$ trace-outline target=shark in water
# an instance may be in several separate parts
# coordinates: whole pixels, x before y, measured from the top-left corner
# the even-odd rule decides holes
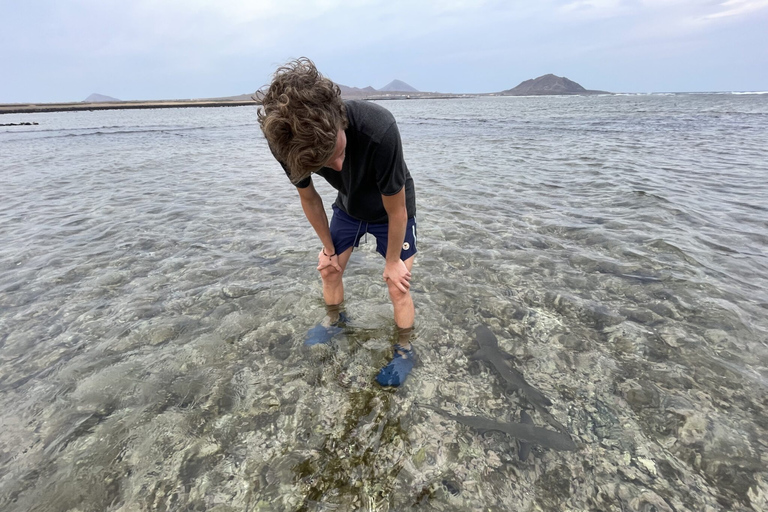
[[[551,406],[552,402],[539,391],[526,382],[522,374],[518,371],[508,365],[504,360],[509,358],[509,354],[504,352],[499,349],[497,338],[487,326],[483,325],[478,325],[475,330],[476,340],[481,348],[469,358],[479,360],[484,360],[494,367],[499,374],[506,382],[509,388],[520,391],[532,404],[542,406]]]
[[[469,358],[486,361],[495,369],[505,382],[508,388],[520,392],[534,408],[549,424],[567,435],[567,429],[546,409],[553,404],[544,394],[527,383],[522,373],[510,366],[505,360],[511,358],[510,354],[502,351],[499,347],[497,338],[487,326],[481,324],[475,328],[476,339],[480,349]]]
[[[523,443],[533,443],[548,448],[561,451],[573,451],[578,447],[567,433],[553,431],[534,426],[531,421],[529,424],[523,416],[524,423],[512,423],[502,422],[479,416],[457,415],[451,414],[437,407],[425,404],[418,404],[419,406],[430,409],[444,416],[456,421],[481,433],[492,431],[502,432],[516,438],[521,444],[519,455],[522,460],[523,454]],[[531,446],[525,446],[525,457],[527,458]]]
[[[530,453],[531,448],[531,444],[530,442],[518,439],[519,448],[518,449],[518,456],[521,461],[526,461]],[[533,421],[529,414],[525,410],[521,410],[520,415],[521,423],[526,424],[532,425]]]

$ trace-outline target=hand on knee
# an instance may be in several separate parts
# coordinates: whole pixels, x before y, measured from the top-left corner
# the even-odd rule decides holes
[[[388,289],[390,298],[393,304],[402,304],[408,302],[410,299],[410,291],[403,292],[396,286],[388,281]]]

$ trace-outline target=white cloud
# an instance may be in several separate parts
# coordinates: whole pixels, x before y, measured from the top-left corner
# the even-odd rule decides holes
[[[764,0],[729,0],[719,5],[720,11],[704,16],[705,19],[713,20],[716,19],[742,15],[754,12],[768,8],[768,1]]]
[[[31,27],[42,43],[57,53],[111,57],[170,54],[177,62],[186,59],[196,62],[228,55],[268,52],[292,55],[296,52],[345,50],[350,44],[358,46],[410,41],[424,45],[436,39],[450,40],[471,33],[474,39],[466,42],[468,51],[485,48],[484,38],[503,32],[511,39],[533,30],[555,34],[559,27],[577,28],[585,23],[613,23],[594,33],[594,39],[605,38],[617,25],[610,20],[621,18],[627,36],[640,37],[644,34],[660,37],[705,29],[706,24],[733,19],[768,8],[768,0],[545,0],[535,3],[518,0],[446,0],[442,2],[423,2],[407,0],[136,0],[129,2],[114,0],[73,0],[64,8],[59,3],[48,0],[40,11],[40,23],[55,27],[48,32]]]
[[[600,19],[626,15],[634,18],[638,24],[642,24],[644,19],[653,18],[662,13],[673,18],[666,21],[713,20],[731,17],[735,17],[768,9],[768,0],[718,0],[712,1],[690,0],[640,0],[631,2],[627,0],[568,0],[559,2],[557,9],[560,14],[568,16],[571,20]]]
[[[622,1],[618,0],[575,0],[561,6],[560,10],[562,14],[571,15],[588,18],[602,18],[615,16],[627,10]]]

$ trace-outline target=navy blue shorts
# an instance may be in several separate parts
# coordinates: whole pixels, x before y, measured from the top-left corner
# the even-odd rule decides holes
[[[386,258],[388,242],[388,223],[371,223],[355,219],[334,205],[333,210],[333,215],[330,225],[332,239],[336,253],[340,254],[351,247],[358,247],[360,240],[365,233],[371,233],[377,240],[376,251]],[[416,243],[416,218],[408,218],[404,242],[401,252],[401,260],[405,261],[417,252]]]

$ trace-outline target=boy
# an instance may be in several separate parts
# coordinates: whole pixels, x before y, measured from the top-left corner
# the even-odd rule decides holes
[[[307,344],[327,342],[347,319],[340,307],[344,299],[343,274],[352,252],[364,234],[369,232],[377,238],[377,250],[385,259],[384,277],[394,309],[394,318],[399,334],[392,361],[381,369],[376,379],[382,386],[400,386],[413,366],[413,351],[409,342],[414,322],[414,305],[409,291],[416,246],[415,196],[413,181],[404,160],[399,132],[392,114],[378,104],[362,101],[342,101],[339,87],[321,75],[309,59],[301,58],[279,68],[262,100],[258,115],[260,125],[272,152],[298,191],[304,213],[321,241],[317,268],[321,274],[324,298],[328,314],[323,322],[308,333]],[[333,216],[329,226],[322,200],[312,183],[312,173],[321,176],[339,192],[333,206]]]

